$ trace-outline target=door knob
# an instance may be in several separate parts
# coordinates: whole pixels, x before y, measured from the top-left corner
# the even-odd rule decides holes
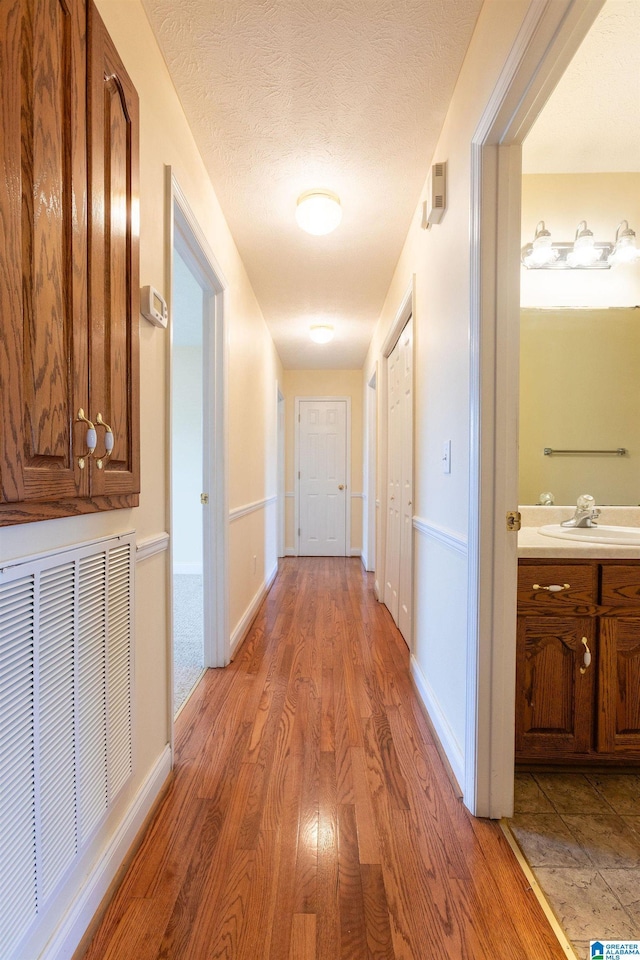
[[[339,484],[338,488],[339,490],[343,490],[344,489],[344,485],[343,484]]]

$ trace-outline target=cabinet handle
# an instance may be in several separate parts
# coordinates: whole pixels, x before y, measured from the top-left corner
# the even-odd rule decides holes
[[[541,586],[538,584],[533,584],[532,589],[536,591],[541,590],[545,590],[554,593],[560,592],[567,589],[570,589],[570,584],[566,583],[562,585],[556,584],[545,586]]]
[[[592,657],[588,644],[588,641],[586,637],[583,637],[581,641],[585,649],[583,657],[583,665],[580,669],[580,673],[584,675],[588,667],[590,666]]]
[[[104,421],[100,412],[97,413],[96,420],[96,424],[105,428],[104,445],[105,443],[105,454],[96,460],[97,469],[102,469],[106,460],[108,460],[113,450],[114,444],[114,436],[111,426]]]
[[[77,415],[76,422],[81,422],[87,424],[86,441],[87,449],[86,453],[78,456],[78,467],[83,470],[86,464],[86,460],[92,456],[95,450],[97,443],[97,435],[94,424],[86,417],[83,408],[80,408]]]

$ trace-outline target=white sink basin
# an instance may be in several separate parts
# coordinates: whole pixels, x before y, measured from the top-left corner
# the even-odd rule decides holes
[[[640,527],[631,527],[600,525],[589,527],[564,527],[559,524],[550,524],[538,528],[538,533],[550,537],[600,543],[605,543],[640,546]]]

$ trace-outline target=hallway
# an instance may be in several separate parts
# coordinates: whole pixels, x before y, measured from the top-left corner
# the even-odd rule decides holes
[[[497,823],[473,819],[453,793],[409,677],[408,651],[385,608],[374,600],[371,575],[364,574],[359,560],[305,559],[281,561],[280,573],[235,661],[225,670],[209,670],[177,720],[175,776],[158,813],[90,945],[85,960],[258,960],[430,960],[435,956],[457,960],[526,960],[564,956]]]

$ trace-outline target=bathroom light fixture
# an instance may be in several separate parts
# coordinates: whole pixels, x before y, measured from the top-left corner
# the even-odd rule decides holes
[[[541,267],[553,262],[558,258],[558,250],[553,248],[550,232],[546,229],[544,221],[540,221],[537,225],[533,242],[530,246],[531,250],[525,256],[523,248],[522,262],[528,267]]]
[[[536,227],[534,240],[521,248],[521,263],[528,269],[553,269],[558,270],[583,269],[609,269],[614,265],[632,263],[640,259],[640,250],[637,245],[635,232],[629,228],[628,221],[624,220],[617,227],[615,242],[596,242],[593,233],[588,227],[586,221],[582,220],[578,225],[574,241],[552,242],[551,234],[546,228],[544,221],[539,221]]]
[[[296,220],[300,228],[313,235],[325,235],[333,231],[340,223],[342,216],[342,210],[339,197],[335,194],[326,190],[311,190],[302,194],[297,201]]]
[[[632,263],[640,258],[640,249],[637,244],[635,232],[629,228],[628,220],[623,220],[619,225],[616,232],[615,245],[613,251],[609,257],[609,261],[615,264],[622,263]]]
[[[313,341],[320,344],[327,343],[333,339],[334,335],[334,329],[332,325],[328,324],[313,324],[310,328],[310,336]]]
[[[578,224],[573,247],[567,254],[567,261],[571,267],[590,267],[596,263],[601,259],[602,253],[602,249],[596,249],[593,232],[588,229],[585,219]]]

